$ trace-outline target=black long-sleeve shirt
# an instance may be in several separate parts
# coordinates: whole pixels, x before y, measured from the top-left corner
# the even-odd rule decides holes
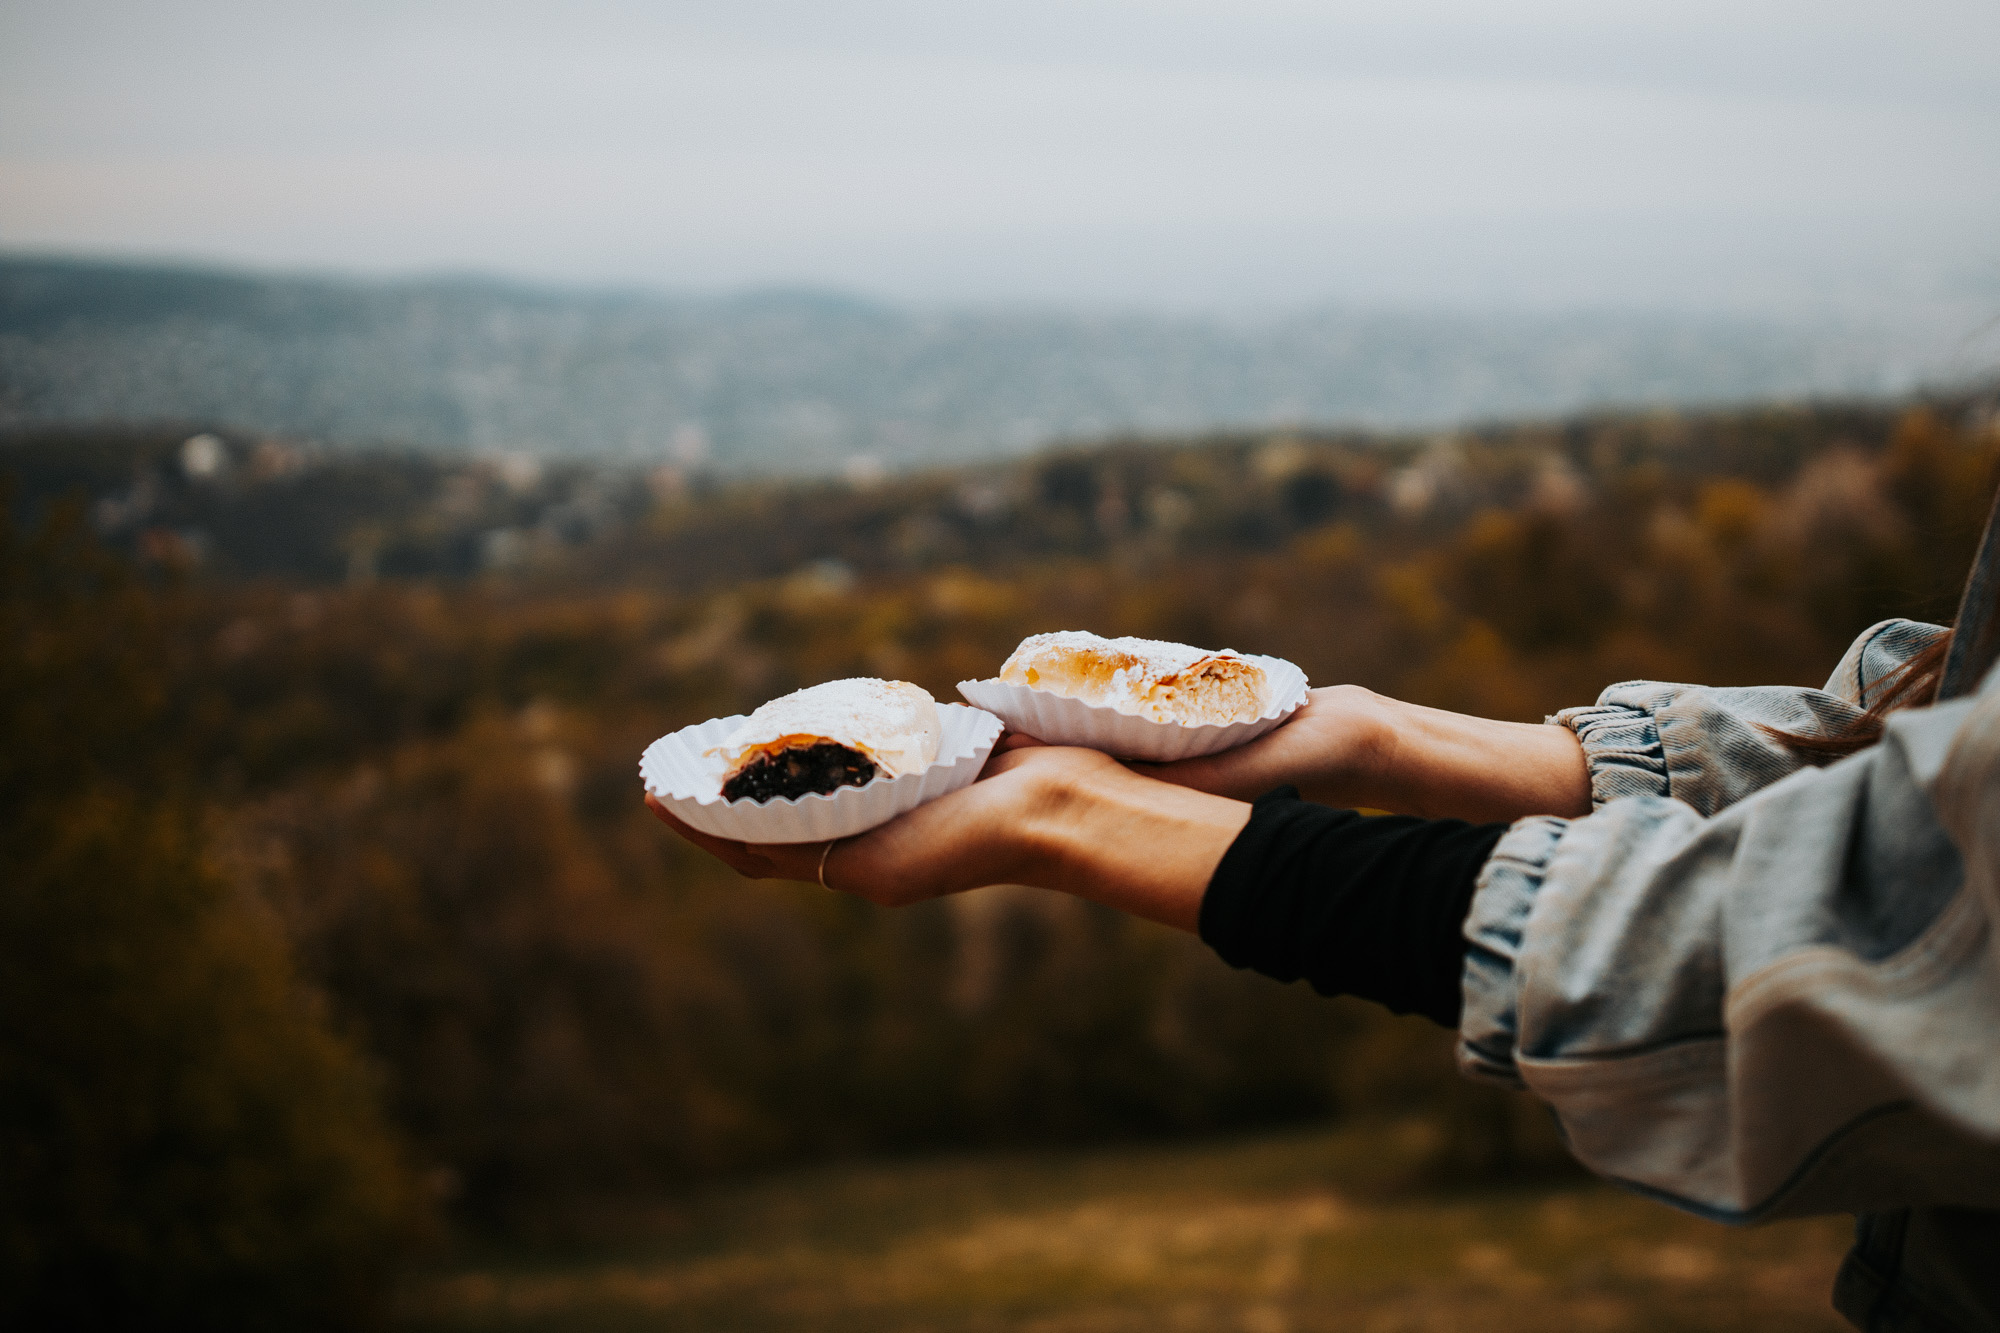
[[[1397,816],[1370,817],[1301,801],[1295,788],[1285,786],[1257,800],[1249,822],[1229,848],[1211,879],[1199,912],[1199,936],[1232,966],[1254,970],[1282,981],[1307,980],[1321,995],[1360,995],[1399,1013],[1421,1013],[1450,1028],[1459,1023],[1465,942],[1462,931],[1480,869],[1508,826]]]

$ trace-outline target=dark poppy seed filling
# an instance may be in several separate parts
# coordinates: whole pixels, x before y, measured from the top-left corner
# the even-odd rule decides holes
[[[748,799],[760,802],[815,793],[829,793],[843,786],[863,786],[876,775],[876,764],[854,749],[829,742],[822,742],[761,755],[722,785],[722,795],[729,801]]]

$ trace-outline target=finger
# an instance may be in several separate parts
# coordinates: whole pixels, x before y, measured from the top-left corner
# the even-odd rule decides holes
[[[755,848],[766,864],[765,877],[782,878],[810,884],[818,883],[821,859],[828,849],[828,841],[823,839],[807,843],[779,844],[758,844]]]
[[[994,777],[1027,764],[1060,762],[1058,755],[1073,747],[1056,747],[1037,741],[1032,744],[1016,747],[1004,752],[996,751],[989,759],[981,774],[982,779]]]
[[[869,831],[837,841],[825,862],[825,886],[884,907],[900,906],[983,883],[992,865],[970,850],[979,844],[978,831],[999,819],[1010,798],[1003,783],[980,782],[928,802]],[[812,845],[816,855],[825,846]]]
[[[1162,763],[1135,763],[1130,766],[1135,773],[1193,790],[1228,796],[1238,796],[1253,789],[1260,792],[1271,785],[1275,776],[1261,751],[1256,750],[1254,743],[1223,755]]]
[[[759,849],[737,840],[724,839],[695,829],[677,817],[649,792],[644,800],[649,810],[663,823],[688,842],[729,865],[740,874],[753,878],[769,878],[771,873]]]
[[[1125,765],[1135,773],[1159,780],[1186,786],[1201,786],[1205,779],[1212,779],[1220,766],[1209,757],[1166,762],[1130,761]]]
[[[681,836],[699,845],[709,836],[694,829],[683,821],[649,791],[645,796],[644,803],[653,816]]]
[[[1010,732],[1005,734],[1000,742],[991,753],[979,776],[983,779],[1005,772],[1019,764],[1025,756],[1058,748],[1040,739],[1021,733]]]

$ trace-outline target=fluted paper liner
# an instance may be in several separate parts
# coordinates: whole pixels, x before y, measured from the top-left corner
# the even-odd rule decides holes
[[[1002,720],[979,708],[941,702],[938,707],[942,731],[937,759],[925,769],[895,777],[879,776],[864,785],[765,802],[724,800],[719,789],[729,766],[724,759],[705,753],[718,746],[745,720],[745,715],[714,719],[676,731],[651,743],[640,760],[640,774],[646,790],[689,826],[714,836],[754,843],[820,842],[864,832],[929,801],[968,785],[976,778],[1002,733]]]
[[[1161,762],[1213,754],[1244,744],[1278,727],[1305,702],[1309,685],[1303,670],[1284,659],[1245,654],[1244,658],[1264,668],[1267,683],[1266,706],[1258,718],[1242,722],[1194,726],[1154,720],[994,678],[957,684],[962,697],[1001,718],[1009,729],[1052,743],[1097,749],[1120,758]]]

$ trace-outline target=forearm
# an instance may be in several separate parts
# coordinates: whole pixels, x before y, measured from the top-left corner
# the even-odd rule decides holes
[[[1202,901],[1199,934],[1226,961],[1287,982],[1303,979],[1324,995],[1355,995],[1384,1004],[1395,1012],[1423,1014],[1446,1026],[1456,1026],[1460,1015],[1465,952],[1464,922],[1482,870],[1507,825],[1391,816],[1369,817],[1302,801],[1283,788],[1257,801],[1248,824],[1224,856]]]
[[[1218,864],[1249,819],[1251,808],[1247,803],[1153,780],[1113,767],[1084,782],[1053,782],[1038,798],[1012,839],[1022,849],[1023,882],[1068,893],[1190,932],[1196,932],[1203,897]]]
[[[1329,806],[1484,821],[1510,820],[1532,814],[1581,815],[1590,809],[1590,783],[1580,743],[1566,727],[1493,721],[1405,703],[1353,685],[1312,690],[1308,704],[1288,723],[1247,746],[1212,756],[1160,765],[1135,765],[1141,771],[1189,788],[1247,800],[1283,785],[1297,786],[1309,800]]]
[[[1582,748],[1573,732],[1562,726],[1494,721],[1383,698],[1379,732],[1365,784],[1370,799],[1353,802],[1399,813],[1480,821],[1507,821],[1533,814],[1580,816],[1591,812],[1590,782]]]

